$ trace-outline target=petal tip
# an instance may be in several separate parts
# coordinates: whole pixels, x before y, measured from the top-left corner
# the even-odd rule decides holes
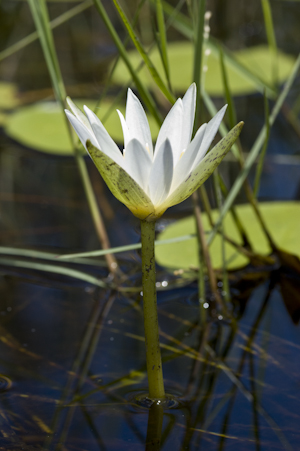
[[[86,114],[93,112],[85,105],[84,104],[83,108]]]

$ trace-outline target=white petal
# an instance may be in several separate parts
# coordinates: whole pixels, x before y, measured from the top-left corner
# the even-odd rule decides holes
[[[227,105],[225,105],[208,123],[206,128],[204,137],[201,146],[199,153],[199,155],[202,155],[202,159],[206,153],[210,146],[218,130],[223,118],[226,111]],[[200,156],[196,161],[194,166],[200,162]]]
[[[68,110],[64,110],[71,124],[79,138],[81,142],[87,151],[86,142],[88,140],[90,140],[94,146],[99,147],[99,145],[96,139],[92,130],[91,128],[91,131],[78,119]]]
[[[171,144],[167,138],[162,144],[160,149],[158,150],[157,155],[153,162],[152,167],[150,174],[149,181],[149,191],[150,197],[152,202],[155,206],[163,202],[168,195],[171,186],[173,174],[173,154]]]
[[[220,141],[216,145],[190,173],[186,178],[175,190],[171,192],[167,199],[156,210],[156,215],[158,216],[168,208],[183,201],[191,195],[195,190],[201,186],[212,173],[213,171],[220,163],[238,137],[242,129],[244,123],[240,122]]]
[[[120,165],[123,166],[124,159],[118,147],[112,139],[99,119],[88,107],[84,106],[84,110],[86,114],[98,142],[98,148],[100,145],[100,150],[115,161]]]
[[[202,142],[207,124],[203,124],[198,130],[194,138],[183,155],[180,159],[176,166],[174,170],[174,174],[171,188],[171,192],[175,190],[187,177],[191,172],[200,149],[201,143]]]
[[[148,121],[145,111],[139,100],[129,88],[128,90],[126,108],[126,121],[131,137],[131,138],[135,138],[141,142],[141,144],[145,146],[147,144],[150,151],[150,155],[153,156],[153,150],[152,139]]]
[[[126,148],[130,140],[131,139],[129,130],[126,123],[125,119],[122,113],[118,110],[117,110],[121,123],[122,128],[123,132],[124,142],[124,148]]]
[[[71,99],[70,97],[67,97],[67,102],[72,111],[79,121],[88,128],[88,130],[92,132],[92,129],[88,120],[84,114],[75,104]]]
[[[165,119],[159,132],[155,148],[154,158],[157,158],[159,151],[163,148],[162,145],[168,138],[172,149],[174,166],[176,164],[183,150],[184,150],[181,146],[182,127],[183,117],[183,109],[182,100],[178,99],[169,112]]]
[[[152,165],[152,159],[144,146],[136,139],[132,139],[128,144],[126,148],[125,160],[124,164],[124,168],[129,175],[135,180],[144,191],[148,194],[148,185],[149,177]]]
[[[196,85],[194,82],[189,88],[184,96],[182,100],[183,106],[183,116],[182,129],[181,146],[182,150],[187,148],[191,140],[194,122],[196,103]]]

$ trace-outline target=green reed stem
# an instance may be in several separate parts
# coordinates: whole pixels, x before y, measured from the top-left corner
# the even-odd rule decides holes
[[[265,93],[264,94],[264,103],[265,119],[265,123],[266,131],[264,144],[260,154],[258,163],[255,175],[255,178],[253,192],[254,197],[257,198],[258,196],[260,186],[260,182],[264,163],[266,153],[269,141],[270,135],[269,109],[268,100],[268,99]]]
[[[157,309],[156,280],[154,247],[155,237],[155,222],[149,222],[141,220],[142,264],[143,305],[144,313],[144,321],[147,371],[149,390],[149,397],[155,399],[163,399],[165,396],[159,338],[158,318]]]
[[[266,90],[268,96],[273,98],[277,95],[276,91],[272,85],[253,73],[235,58],[234,54],[223,46],[224,57],[224,61],[227,66],[233,68],[239,75],[241,77],[253,84],[260,93]],[[173,6],[165,1],[163,1],[162,4],[165,15],[172,17],[172,27],[180,32],[185,37],[188,39],[194,39],[194,29],[192,20],[184,14],[179,11],[179,8]],[[219,50],[220,44],[218,40],[210,36],[209,39],[209,47],[213,54],[217,59],[219,56]],[[152,4],[154,0],[151,0]]]
[[[49,26],[52,30],[58,27],[82,12],[88,8],[93,5],[93,0],[87,0],[77,5],[49,22]],[[36,31],[29,34],[15,43],[0,52],[0,61],[1,61],[19,51],[38,39],[39,39],[38,31]]]
[[[162,120],[155,104],[152,97],[148,91],[146,87],[140,79],[135,69],[132,65],[128,56],[128,52],[119,36],[104,7],[101,0],[93,0],[96,8],[112,38],[118,50],[119,54],[127,68],[145,104],[151,113],[158,124],[161,126]]]
[[[201,239],[199,227],[199,217],[201,214],[199,204],[199,197],[197,191],[192,194],[191,198],[193,203],[193,210],[195,222],[196,229],[197,243],[198,247],[197,251],[199,271],[198,274],[198,294],[200,309],[200,317],[202,324],[206,323],[207,316],[207,312],[204,306],[206,293],[205,290],[205,277],[204,270],[205,264]]]
[[[168,82],[169,91],[170,89],[170,71],[168,59],[167,46],[166,24],[165,23],[163,9],[161,0],[156,0],[156,15],[158,31],[158,44],[166,78]]]
[[[263,12],[265,27],[269,48],[270,54],[272,58],[272,62],[273,70],[272,76],[273,80],[272,81],[274,85],[278,84],[278,71],[277,56],[278,52],[275,33],[270,1],[268,0],[261,0],[261,3]]]
[[[196,223],[196,227],[198,239],[198,241],[201,247],[200,248],[203,254],[203,259],[206,266],[209,283],[215,300],[220,307],[224,314],[226,313],[226,309],[221,297],[218,292],[217,286],[216,275],[213,268],[209,251],[206,240],[204,226],[203,228],[202,214],[201,209],[199,203],[199,198],[197,190],[192,196],[194,207],[194,215]]]
[[[203,38],[204,24],[205,20],[204,18],[206,6],[206,0],[200,0],[200,2],[194,2],[194,6],[196,18],[196,26],[194,39],[195,43],[195,48],[193,66],[193,80],[196,84],[197,88],[197,102],[195,119],[194,126],[194,131],[196,131],[199,125],[200,113],[201,107],[200,109],[201,102],[202,82],[201,78],[202,70],[202,64],[203,42],[204,42]]]
[[[28,0],[31,11],[39,37],[42,48],[57,100],[58,100],[63,110],[65,105],[66,92],[57,56],[49,19],[48,15],[47,6],[44,0],[38,2],[37,0]],[[98,206],[96,198],[89,176],[85,161],[79,153],[77,148],[74,143],[73,137],[68,120],[65,116],[66,124],[73,147],[75,160],[77,164],[82,183],[89,207],[91,215],[97,235],[103,249],[110,249],[110,244],[102,216]],[[118,265],[113,254],[105,256],[109,270],[113,273],[117,273]]]
[[[223,220],[220,225],[219,232],[221,236],[221,241],[222,263],[222,268],[223,290],[225,302],[231,302],[230,294],[230,290],[227,270],[226,265],[226,257],[225,240],[224,225]],[[217,203],[217,207],[220,212],[222,205],[222,195],[218,173],[218,169],[217,167],[213,174],[213,180],[214,184],[215,196]]]
[[[171,104],[175,103],[175,98],[168,88],[165,84],[159,73],[153,64],[146,51],[142,45],[135,32],[124,11],[121,5],[118,0],[112,0],[127,31],[132,41],[143,60],[144,60],[145,64],[149,71],[154,81],[168,100],[169,100]]]
[[[257,158],[266,139],[267,129],[266,125],[264,125],[251,149],[245,162],[244,166],[239,175],[236,179],[224,203],[218,219],[207,240],[209,245],[212,242],[217,232],[219,226],[222,220],[225,216],[232,205],[244,182],[247,177],[250,170]],[[292,71],[270,114],[269,121],[270,126],[272,126],[285,100],[300,69],[300,54],[299,54]]]

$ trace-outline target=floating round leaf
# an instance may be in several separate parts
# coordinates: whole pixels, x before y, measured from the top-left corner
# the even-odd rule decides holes
[[[232,53],[233,58],[225,58],[226,69],[229,82],[230,91],[234,95],[238,95],[254,93],[258,90],[257,80],[259,79],[260,91],[265,83],[271,86],[274,81],[274,72],[276,82],[281,83],[285,81],[292,69],[295,59],[291,56],[279,51],[275,62],[267,46],[257,46]],[[173,42],[168,45],[168,55],[170,70],[171,85],[179,92],[185,91],[188,81],[192,79],[194,58],[194,44],[191,42]],[[211,51],[211,54],[203,57],[207,70],[205,77],[205,89],[211,95],[220,96],[224,94],[224,88],[220,63],[220,58],[219,51],[212,45],[208,47]],[[142,63],[139,73],[140,78],[149,86],[156,85],[137,51],[133,50],[128,53],[132,66],[137,70]],[[129,83],[131,78],[126,66],[122,60],[120,60],[113,75],[113,79],[117,84],[126,85]],[[166,82],[160,55],[157,48],[150,53],[150,58],[164,81]],[[238,67],[240,62],[243,68]]]
[[[299,229],[300,219],[300,202],[276,202],[272,203],[261,203],[259,207],[264,218],[267,226],[275,242],[279,248],[296,255],[300,257]],[[157,246],[156,251],[157,262],[161,265],[173,270],[178,269],[187,269],[193,267],[198,267],[197,242],[196,237],[190,240],[166,245]],[[246,231],[253,250],[259,254],[268,255],[271,251],[269,245],[250,205],[241,205],[236,207],[237,213]],[[195,217],[191,216],[184,219],[177,221],[169,226],[159,235],[158,240],[164,240],[190,234],[196,234],[195,223]],[[225,246],[227,266],[228,269],[234,269],[249,263],[248,259],[237,251],[231,244],[226,243]],[[218,234],[210,247],[210,251],[213,265],[216,268],[222,268],[222,259],[221,238]],[[235,224],[230,213],[225,217],[224,226],[224,233],[233,240],[242,245],[242,242]],[[211,231],[206,213],[202,215],[205,232]],[[215,221],[218,216],[218,212],[213,210],[213,217]]]

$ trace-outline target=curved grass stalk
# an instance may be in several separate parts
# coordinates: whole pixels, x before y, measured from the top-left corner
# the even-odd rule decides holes
[[[0,246],[0,254],[22,257],[27,257],[33,259],[49,260],[52,261],[59,262],[59,256],[56,254],[48,252],[39,251],[31,249],[26,249]],[[75,263],[88,265],[99,266],[105,266],[105,263],[100,261],[90,260],[82,258],[75,258],[71,259],[71,263]]]
[[[261,2],[263,13],[266,33],[270,51],[273,61],[272,60],[273,72],[273,83],[275,87],[278,82],[278,71],[277,56],[278,52],[276,40],[274,27],[272,15],[271,8],[269,0],[261,0]]]
[[[89,260],[83,257],[95,257],[104,256],[105,254],[114,253],[128,252],[128,251],[141,249],[141,243],[134,244],[116,247],[108,249],[99,250],[70,254],[66,254],[58,255],[53,253],[37,251],[35,250],[0,246],[0,254],[11,255],[22,257],[26,257],[59,262],[63,260],[68,260],[72,263],[86,264],[95,266],[101,262],[93,260]],[[191,234],[165,240],[155,241],[156,246],[173,243],[189,240],[194,238],[196,236]]]
[[[231,210],[233,218],[239,231],[244,243],[244,246],[251,247],[245,230],[237,215],[234,210],[233,206],[229,209]],[[202,97],[207,108],[210,114],[213,116],[216,114],[216,108],[214,104],[208,94],[202,89]],[[234,155],[241,164],[242,160],[242,157],[237,144],[235,142],[231,149]],[[223,122],[220,127],[220,132],[222,136],[226,136],[228,132],[227,128]],[[227,80],[226,77],[226,73],[224,70],[223,74],[225,85]],[[230,92],[228,90],[228,96],[230,101],[231,97]],[[225,186],[223,183],[220,187]],[[232,106],[233,109],[233,102],[231,102]]]
[[[119,253],[120,252],[125,252],[133,250],[141,249],[141,243],[135,243],[137,244],[128,245],[112,248],[108,250],[99,250],[79,253],[73,254],[66,254],[58,256],[59,260],[71,259],[81,257],[96,257],[104,255],[107,252]],[[173,243],[194,239],[195,235],[191,235],[186,235],[166,240],[155,241],[156,246]],[[1,253],[1,247],[0,250]]]
[[[222,256],[222,272],[223,288],[224,298],[225,302],[229,302],[231,300],[229,283],[227,270],[226,267],[226,259],[225,240],[224,225],[222,221],[219,232],[221,236],[222,242],[222,250],[221,248]],[[218,167],[213,174],[213,180],[214,184],[215,196],[217,203],[217,207],[220,212],[222,205],[222,196],[221,189],[219,181],[218,172]]]
[[[116,8],[121,18],[123,23],[127,30],[131,39],[137,50],[143,59],[153,79],[162,92],[169,101],[173,104],[176,99],[170,91],[165,85],[159,74],[148,55],[136,35],[127,17],[118,0],[113,0]]]
[[[75,263],[95,266],[96,265],[103,266],[99,260],[90,259],[88,258],[100,257],[110,253],[121,253],[141,249],[141,243],[137,243],[135,244],[127,245],[115,247],[108,249],[89,251],[77,253],[57,255],[53,253],[37,251],[37,250],[8,247],[0,247],[0,254],[33,258],[58,262],[65,260]],[[262,256],[251,252],[240,245],[229,237],[225,235],[226,241],[231,244],[241,253],[251,260],[256,259],[260,259],[266,264],[272,264],[274,261],[267,256]],[[159,246],[169,244],[190,240],[195,238],[196,234],[190,234],[164,240],[159,240],[155,241],[155,246]],[[216,225],[208,213],[208,218],[212,228]]]
[[[205,90],[202,90],[201,95],[206,107],[208,111],[212,117],[216,114],[216,108],[210,97],[206,92]],[[237,161],[240,161],[241,158],[240,153],[238,147],[236,143],[234,143],[231,148],[231,150],[233,154]],[[222,122],[219,128],[219,133],[220,131],[221,136],[225,136],[228,132],[228,130],[224,123],[225,122]]]
[[[94,3],[112,38],[116,46],[121,57],[126,65],[137,88],[146,106],[157,122],[160,125],[162,121],[161,117],[157,110],[156,106],[151,96],[148,91],[144,86],[137,74],[135,68],[133,68],[127,54],[126,48],[125,48],[114,27],[102,4],[101,0],[94,0]]]
[[[268,145],[270,134],[269,110],[268,100],[265,94],[264,96],[264,103],[265,109],[264,107],[265,115],[265,121],[266,131],[264,144],[260,154],[258,163],[255,175],[255,178],[253,192],[254,197],[257,198],[259,191],[260,185],[260,181],[262,173],[264,161]]]
[[[221,222],[231,207],[244,182],[260,151],[265,141],[267,129],[264,125],[254,144],[246,160],[243,168],[234,183],[224,203],[218,219],[213,230],[211,232],[208,238],[208,242],[211,243],[216,234]],[[290,90],[293,83],[300,68],[300,54],[295,63],[290,76],[277,100],[270,116],[270,125],[273,125],[283,103]]]
[[[228,105],[227,112],[228,114],[229,124],[231,128],[233,126],[231,125],[236,123],[237,119],[234,103],[230,90],[229,85],[229,79],[228,81],[226,66],[224,60],[224,54],[222,46],[220,44],[220,63],[222,75],[224,90],[225,94],[226,102]]]
[[[276,252],[276,246],[271,236],[261,215],[256,201],[256,197],[252,190],[250,183],[246,177],[243,184],[244,188],[248,201],[252,207],[259,223],[268,241],[271,248]],[[231,120],[234,118],[235,113],[233,101],[230,91],[225,67],[223,59],[223,53],[221,50],[220,55],[222,74],[225,94],[231,110],[230,116]],[[263,149],[261,153],[261,162],[259,165],[257,175],[258,178],[255,184],[259,183],[259,178],[261,173],[264,156],[267,146],[270,130],[269,116],[266,119],[266,128],[267,130]],[[241,168],[242,170],[244,166],[244,158],[241,149],[240,145],[237,145],[239,156],[238,160]],[[212,113],[216,110],[212,102],[210,100],[209,105]],[[241,223],[239,226],[239,221],[237,221],[237,218],[233,210],[233,214],[240,231],[241,229]],[[204,93],[207,103],[209,98],[205,93]],[[245,231],[243,231],[243,235],[245,238]],[[267,101],[265,95],[265,102]],[[224,127],[224,128],[226,132],[226,127]],[[266,112],[267,116],[269,114]]]
[[[63,110],[65,106],[66,93],[60,68],[56,53],[54,42],[51,30],[49,26],[49,19],[46,5],[43,0],[28,0],[29,5],[31,10],[38,33],[45,58],[56,96],[60,103]],[[67,127],[74,149],[74,156],[76,161],[83,185],[86,196],[97,235],[103,249],[108,249],[110,245],[104,224],[89,177],[85,162],[83,158],[79,153],[75,145],[69,123],[66,118]],[[116,273],[118,269],[118,265],[115,258],[112,254],[107,254],[105,258],[109,269],[112,273]]]
[[[6,258],[0,258],[0,265],[9,266],[15,268],[31,269],[35,270],[63,275],[80,280],[102,288],[107,288],[108,284],[89,274],[76,270],[69,268],[56,265],[47,264],[28,261],[19,260]]]
[[[197,88],[197,102],[195,118],[195,122],[194,126],[196,131],[198,126],[200,117],[201,95],[203,82],[202,81],[202,60],[204,37],[203,38],[205,18],[206,0],[202,0],[193,3],[196,10],[196,29],[194,30],[194,34],[195,48],[194,55],[193,76],[193,80],[196,84]]]
[[[192,196],[193,203],[194,207],[194,215],[196,223],[199,251],[202,253],[205,264],[207,271],[208,277],[212,292],[217,303],[221,309],[224,314],[226,314],[226,309],[222,299],[218,291],[217,286],[216,276],[212,265],[208,247],[206,242],[205,233],[201,217],[201,211],[200,206],[198,200],[197,191]],[[201,284],[201,286],[204,282],[204,279]]]
[[[102,99],[104,99],[112,83],[113,83],[112,78],[115,70],[121,57],[120,54],[117,54],[111,69],[105,81],[105,85],[99,98],[98,99],[94,109],[93,110],[97,116],[97,110],[101,103]],[[127,86],[120,89],[119,93],[115,96],[113,101],[111,105],[104,116],[100,119],[104,126],[105,122],[109,117],[111,113],[116,111],[116,105],[118,105],[120,100],[124,97],[128,87]],[[133,26],[135,26],[138,20],[141,8],[142,8],[146,0],[140,0],[135,12],[133,20]],[[130,41],[130,37],[128,35],[123,42],[125,48]],[[139,71],[139,67],[136,71],[138,73]]]
[[[191,196],[193,204],[193,210],[195,221],[196,228],[197,232],[197,249],[199,270],[198,273],[198,298],[200,306],[200,319],[202,324],[205,324],[207,316],[207,312],[204,306],[206,294],[205,285],[204,260],[204,255],[201,237],[200,234],[199,220],[201,213],[199,210],[199,203],[197,202],[198,198],[196,192]]]
[[[255,85],[257,90],[262,93],[266,90],[268,97],[274,98],[277,93],[273,86],[262,80],[255,74],[254,74],[241,64],[229,50],[223,47],[224,55],[224,59],[225,63],[231,65],[239,74],[241,76]],[[167,15],[173,17],[173,24],[174,28],[178,30],[184,36],[189,39],[193,39],[193,28],[192,21],[185,15],[181,13],[168,3],[165,1],[162,2],[164,11]],[[217,57],[219,57],[219,41],[214,38],[210,37],[209,42],[210,48],[213,54]],[[155,0],[150,0],[153,2]],[[173,12],[176,11],[176,14]]]
[[[158,40],[157,40],[163,65],[166,78],[168,82],[169,89],[170,91],[170,73],[168,59],[167,46],[167,42],[166,27],[164,18],[164,14],[161,0],[156,0],[156,14],[158,30]]]
[[[93,5],[93,0],[86,0],[67,11],[56,18],[49,22],[49,28],[54,29],[63,24],[72,18],[79,14]],[[4,50],[0,52],[0,61],[1,61],[19,51],[26,47],[30,44],[34,42],[39,39],[39,35],[37,31],[31,33],[14,44]]]

